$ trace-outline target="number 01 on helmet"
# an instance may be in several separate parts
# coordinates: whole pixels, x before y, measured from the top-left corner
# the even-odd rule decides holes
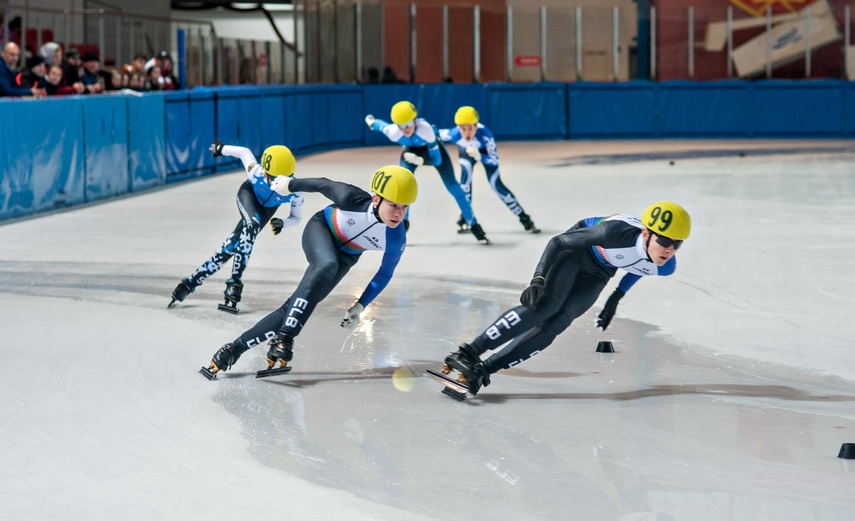
[[[669,201],[662,201],[651,204],[644,211],[641,220],[643,225],[657,235],[665,237],[677,241],[682,241],[689,237],[691,226],[691,219],[687,211],[677,203]]]
[[[398,204],[407,205],[412,204],[417,199],[418,189],[416,179],[412,172],[398,165],[388,165],[377,170],[374,174],[371,181],[371,191],[376,194],[390,201]]]

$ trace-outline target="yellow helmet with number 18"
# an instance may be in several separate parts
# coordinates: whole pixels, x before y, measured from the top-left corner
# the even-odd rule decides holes
[[[401,101],[392,106],[390,117],[393,123],[400,125],[407,123],[416,119],[418,113],[415,106],[410,101]]]
[[[377,170],[374,174],[371,181],[371,191],[376,194],[390,201],[398,204],[407,205],[412,204],[416,200],[418,192],[417,182],[413,173],[405,168],[398,165],[388,165]]]
[[[646,208],[643,213],[641,220],[644,226],[657,235],[677,241],[682,241],[689,237],[691,226],[691,219],[687,211],[677,203],[669,201],[663,201],[654,203]]]
[[[294,174],[296,166],[296,160],[289,148],[283,145],[274,145],[265,149],[262,155],[261,162],[261,166],[265,173],[273,177],[280,176],[289,176]]]

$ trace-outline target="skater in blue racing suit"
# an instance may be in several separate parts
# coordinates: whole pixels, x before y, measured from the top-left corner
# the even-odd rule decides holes
[[[472,203],[472,177],[475,164],[480,161],[483,165],[490,186],[494,192],[513,214],[518,217],[525,230],[535,234],[540,232],[529,216],[523,209],[516,197],[503,183],[499,171],[499,158],[495,139],[491,131],[479,121],[479,115],[475,108],[468,106],[462,106],[456,112],[454,118],[455,127],[448,129],[439,129],[438,134],[442,142],[456,144],[458,148],[458,162],[461,168],[460,183],[468,202]],[[461,216],[457,223],[460,228],[459,232],[465,232],[467,225],[465,219]]]
[[[463,344],[445,359],[442,372],[447,374],[453,369],[459,372],[457,381],[465,386],[470,394],[476,395],[481,386],[490,384],[490,375],[502,369],[507,369],[525,361],[542,351],[577,318],[590,308],[619,268],[628,272],[599,315],[598,326],[604,330],[613,318],[618,302],[629,288],[642,276],[668,276],[676,270],[676,251],[690,234],[691,221],[688,213],[678,204],[671,202],[658,202],[646,208],[641,219],[621,214],[582,220],[567,231],[551,239],[544,251],[529,285],[520,296],[520,305],[506,311],[472,342]],[[498,348],[508,342],[507,346],[485,360],[480,359],[482,354]]]
[[[240,159],[247,174],[247,180],[242,183],[235,198],[240,218],[235,228],[217,251],[188,277],[180,282],[173,291],[170,307],[177,301],[182,301],[208,278],[217,272],[233,256],[231,276],[226,282],[225,298],[234,304],[240,301],[243,287],[242,276],[247,266],[258,233],[270,222],[273,233],[277,236],[283,228],[295,226],[301,222],[304,197],[299,193],[278,194],[272,189],[271,184],[280,177],[286,178],[294,173],[297,163],[290,150],[282,145],[274,145],[264,150],[260,164],[251,151],[244,147],[225,145],[217,138],[209,149],[214,157],[227,156]],[[272,218],[281,205],[289,205],[290,213],[286,219]]]
[[[381,266],[359,298],[348,310],[341,322],[342,327],[357,323],[361,313],[383,290],[389,282],[404,251],[406,243],[406,233],[402,223],[409,206],[416,200],[418,188],[414,175],[408,170],[395,164],[376,170],[371,182],[371,193],[351,185],[322,178],[310,179],[291,179],[277,188],[283,194],[291,192],[319,192],[334,203],[316,213],[307,223],[301,240],[309,266],[297,288],[281,307],[268,315],[232,342],[224,345],[212,358],[208,373],[213,375],[232,366],[243,352],[269,340],[268,360],[269,368],[273,368],[278,361],[283,369],[292,358],[294,338],[300,333],[315,308],[338,284],[365,251],[370,250],[384,252]]]
[[[399,164],[415,173],[417,167],[423,165],[435,166],[447,190],[454,198],[461,211],[462,218],[478,241],[489,244],[486,234],[474,215],[471,205],[455,176],[453,164],[445,147],[436,137],[436,129],[423,118],[418,118],[415,106],[408,101],[400,101],[393,106],[390,113],[392,124],[368,114],[364,121],[372,130],[381,132],[394,142],[403,146]],[[410,224],[405,220],[405,227]]]

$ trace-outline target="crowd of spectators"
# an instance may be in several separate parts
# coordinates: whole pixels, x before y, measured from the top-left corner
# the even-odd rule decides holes
[[[9,41],[0,53],[0,96],[39,97],[74,94],[92,94],[129,89],[139,92],[180,89],[173,71],[173,62],[170,55],[164,51],[153,57],[137,54],[131,63],[117,67],[114,61],[107,59],[103,65],[98,55],[90,51],[82,53],[71,47],[66,53],[61,45],[55,42],[44,43],[36,52],[28,51],[20,68],[21,50],[15,42]]]

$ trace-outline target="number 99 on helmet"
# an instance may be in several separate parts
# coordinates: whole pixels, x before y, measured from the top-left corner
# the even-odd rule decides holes
[[[261,162],[261,166],[265,173],[273,177],[280,176],[289,176],[294,174],[296,166],[296,160],[289,148],[283,145],[274,145],[265,149],[262,155]]]
[[[415,106],[410,101],[401,101],[393,105],[390,115],[392,122],[398,125],[401,125],[407,123],[416,119],[418,113]]]
[[[657,235],[677,241],[682,241],[689,237],[691,226],[691,219],[687,211],[677,203],[669,201],[661,201],[652,204],[644,210],[641,220],[644,226]]]
[[[395,203],[405,205],[412,204],[416,200],[418,192],[418,187],[414,174],[405,168],[398,165],[388,165],[377,170],[372,177],[371,182],[371,191],[381,197]]]

